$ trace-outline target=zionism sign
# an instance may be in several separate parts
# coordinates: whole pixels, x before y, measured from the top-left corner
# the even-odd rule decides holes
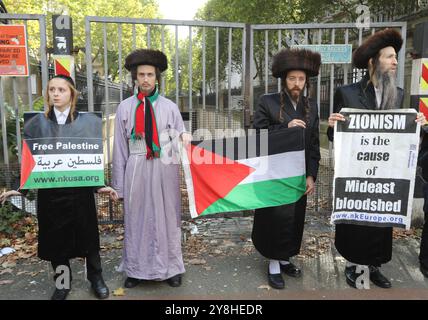
[[[419,141],[420,125],[415,122],[416,116],[416,111],[412,109],[405,109],[376,111],[344,108],[340,112],[347,118],[345,122],[337,121],[335,129],[335,172],[333,190],[333,210],[331,218],[332,223],[343,223],[374,226],[410,228],[412,205]]]

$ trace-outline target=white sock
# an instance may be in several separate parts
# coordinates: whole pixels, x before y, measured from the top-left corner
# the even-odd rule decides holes
[[[269,273],[272,274],[279,274],[281,273],[280,268],[279,261],[277,260],[270,260],[269,265]]]
[[[288,261],[280,260],[280,264],[282,265],[286,265],[291,263]]]

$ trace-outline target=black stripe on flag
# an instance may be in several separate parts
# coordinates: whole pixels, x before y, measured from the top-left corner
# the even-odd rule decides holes
[[[243,137],[217,139],[213,140],[192,141],[192,144],[221,156],[234,160],[238,160],[277,154],[286,152],[299,151],[304,149],[304,129],[297,127],[293,127],[280,130],[251,135]]]

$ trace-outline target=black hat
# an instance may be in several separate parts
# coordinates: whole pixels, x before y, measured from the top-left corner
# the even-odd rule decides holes
[[[385,29],[375,33],[365,40],[363,44],[356,49],[353,54],[353,63],[355,67],[361,69],[365,69],[368,67],[368,63],[370,59],[376,56],[381,49],[391,46],[395,49],[396,53],[400,51],[403,41],[400,33],[394,29]]]
[[[168,66],[167,58],[164,53],[158,50],[146,49],[137,49],[132,52],[126,57],[125,62],[125,68],[129,71],[134,68],[140,65],[151,65],[157,67],[162,72],[166,70]]]
[[[309,77],[316,76],[318,75],[321,62],[321,57],[319,53],[304,49],[293,48],[291,49],[284,49],[280,51],[273,57],[272,68],[272,75],[277,78],[283,77],[288,71],[295,70],[301,70],[306,72]]]
[[[54,75],[51,79],[56,78],[60,78],[65,80],[70,83],[74,88],[75,86],[74,80],[70,77],[70,76],[62,74],[58,74]]]

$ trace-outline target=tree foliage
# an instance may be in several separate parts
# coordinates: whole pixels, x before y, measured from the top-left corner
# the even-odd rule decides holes
[[[268,1],[260,0],[209,0],[204,7],[197,12],[196,19],[210,21],[238,22],[252,24],[293,24],[327,22],[357,22],[364,12],[356,9],[360,4],[369,9],[370,21],[378,21],[379,14],[383,14],[383,19],[389,20],[417,9],[419,2],[415,0],[327,0],[323,1],[315,0],[272,0]],[[265,60],[265,32],[254,32],[254,62],[258,77],[263,81]],[[207,34],[207,64],[210,76],[213,77],[213,68],[215,64],[215,34]],[[235,42],[233,48],[233,59],[235,67],[240,68],[242,64],[240,48],[240,42]],[[269,56],[275,53],[278,47],[278,41],[276,35],[269,31],[268,36]],[[220,46],[220,57],[221,65],[226,65],[227,59],[227,46]],[[291,45],[290,35],[285,32],[280,47]],[[227,43],[227,30],[220,30],[221,43]],[[297,39],[293,44],[297,44],[302,34],[295,33],[292,38]],[[309,32],[308,43],[312,43],[317,39],[313,39],[314,35]],[[226,73],[221,69],[221,76],[224,80]],[[201,40],[201,33],[197,38]]]
[[[4,0],[9,13],[26,14],[46,14],[47,28],[48,47],[52,47],[52,14],[58,14],[71,15],[73,22],[73,45],[81,50],[75,58],[76,66],[78,71],[83,69],[85,62],[84,52],[86,37],[84,20],[86,16],[119,17],[148,18],[146,19],[159,18],[160,14],[156,0],[95,0],[91,1],[77,0]],[[107,41],[106,42],[108,61],[108,73],[115,79],[118,74],[118,28],[117,24],[106,24]],[[102,24],[91,24],[92,58],[95,65],[99,64],[103,64],[104,54],[104,36]],[[40,44],[40,40],[38,23],[28,22],[29,43],[32,51],[32,56],[37,57]],[[132,29],[131,25],[124,25],[122,28],[122,45],[123,55],[122,60],[132,49]],[[147,46],[147,41],[143,34],[146,35],[146,28],[141,26],[137,26],[136,31],[137,48]],[[152,45],[156,45],[160,43],[160,37],[156,33],[152,35]]]
[[[293,24],[301,22],[301,10],[300,6],[301,0],[273,0],[268,2],[261,0],[209,0],[204,7],[197,12],[196,19],[200,20],[215,21],[236,22],[250,24]],[[254,61],[258,77],[263,81],[264,70],[265,44],[264,40],[265,34],[262,32],[254,32]],[[239,31],[234,33],[234,39],[232,49],[232,60],[234,70],[242,71],[242,32]],[[206,39],[207,47],[207,59],[208,73],[212,78],[216,70],[212,70],[215,66],[215,32],[207,33]],[[221,45],[219,52],[220,65],[227,66],[228,56],[227,46],[228,42],[228,30],[222,27],[219,32]],[[269,37],[269,47],[277,47],[277,40],[273,37]],[[226,70],[220,70],[220,79],[226,78]],[[269,55],[272,55],[273,51],[269,49]],[[201,39],[201,34],[199,34],[197,39]]]

